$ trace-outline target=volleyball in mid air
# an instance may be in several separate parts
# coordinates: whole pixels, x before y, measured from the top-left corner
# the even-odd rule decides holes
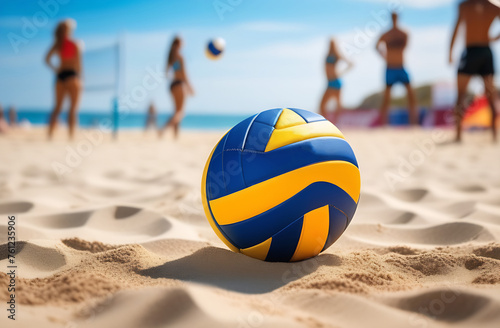
[[[299,261],[315,256],[329,247],[342,235],[354,215],[360,195],[360,173],[354,152],[339,129],[320,115],[304,110],[289,108],[266,110],[248,118],[231,129],[217,144],[208,159],[202,178],[202,199],[206,215],[215,233],[230,249],[258,259],[275,262]]]
[[[209,41],[207,45],[206,52],[207,57],[212,60],[217,60],[221,58],[225,48],[225,40],[221,38],[216,38],[214,39]]]

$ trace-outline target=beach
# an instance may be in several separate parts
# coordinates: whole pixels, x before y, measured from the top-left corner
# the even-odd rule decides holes
[[[1,160],[0,165],[0,299],[2,304],[1,327],[369,327],[498,327],[500,318],[500,145],[491,143],[489,133],[479,131],[466,134],[464,144],[448,144],[454,131],[393,128],[370,130],[342,130],[358,158],[362,183],[359,206],[351,224],[335,244],[317,257],[297,263],[267,263],[230,251],[213,232],[203,212],[200,189],[204,165],[211,151],[225,131],[183,132],[177,142],[169,136],[159,141],[156,134],[133,131],[122,132],[116,141],[99,130],[79,131],[74,142],[68,142],[64,129],[60,129],[52,142],[46,141],[45,130],[34,128],[0,137]],[[16,323],[7,318],[10,277],[6,275],[9,258],[7,238],[10,217],[15,217],[16,240]]]

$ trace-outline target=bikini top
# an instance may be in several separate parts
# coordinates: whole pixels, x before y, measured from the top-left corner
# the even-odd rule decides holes
[[[76,57],[78,49],[76,43],[68,39],[64,39],[61,46],[60,51],[61,60],[62,59],[71,59],[75,57]]]
[[[172,65],[173,70],[176,71],[180,70],[181,68],[181,64],[179,60],[176,60]]]
[[[338,58],[337,57],[333,55],[329,55],[328,57],[327,55],[326,62],[328,64],[335,64],[338,60]]]

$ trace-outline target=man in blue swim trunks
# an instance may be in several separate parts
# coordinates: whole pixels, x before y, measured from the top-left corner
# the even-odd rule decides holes
[[[408,38],[408,34],[398,27],[398,14],[394,12],[392,14],[393,28],[381,36],[376,45],[376,49],[385,60],[387,64],[386,77],[386,86],[383,103],[381,109],[381,124],[386,125],[388,121],[388,112],[390,104],[392,86],[398,83],[402,83],[407,89],[410,124],[414,125],[418,124],[417,111],[417,107],[415,95],[411,85],[409,76],[404,67],[404,52],[407,46]]]
[[[452,54],[458,32],[461,25],[465,26],[466,49],[462,54],[458,69],[457,80],[458,97],[455,110],[456,130],[456,142],[460,142],[462,137],[462,122],[466,107],[465,101],[466,97],[467,89],[471,77],[476,76],[481,76],[483,80],[485,88],[485,93],[490,104],[491,112],[491,126],[494,142],[497,138],[496,121],[497,114],[496,109],[497,92],[494,83],[494,67],[493,54],[490,47],[490,41],[497,41],[500,37],[490,39],[489,32],[491,25],[500,15],[500,0],[467,0],[460,3],[458,17],[451,42],[449,57],[450,64],[454,62]]]

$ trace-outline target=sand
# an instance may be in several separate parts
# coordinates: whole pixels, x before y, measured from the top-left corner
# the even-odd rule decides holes
[[[391,129],[372,131],[344,130],[356,153],[362,171],[362,192],[358,211],[347,231],[332,247],[316,258],[296,263],[265,263],[230,251],[218,239],[205,218],[201,204],[200,184],[203,167],[212,148],[221,136],[222,132],[186,132],[177,143],[169,137],[159,142],[152,133],[126,132],[115,142],[95,131],[81,132],[73,143],[66,142],[63,130],[52,143],[46,142],[42,130],[16,131],[0,138],[0,269],[1,327],[391,327],[500,327],[500,146],[491,144],[487,133],[468,134],[463,145],[446,144],[452,131],[405,129]],[[15,215],[17,233],[16,322],[7,319],[7,232],[9,215]]]

